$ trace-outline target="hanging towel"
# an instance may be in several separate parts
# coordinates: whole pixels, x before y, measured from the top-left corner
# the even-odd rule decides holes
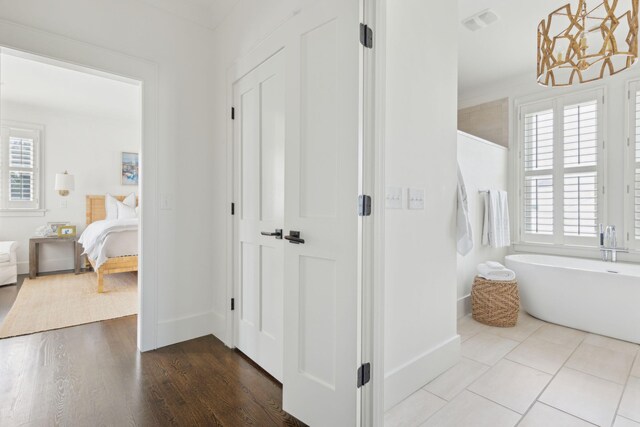
[[[473,247],[473,241],[472,230],[469,216],[467,194],[462,174],[458,164],[457,173],[458,178],[457,191],[457,252],[464,256],[468,254]]]
[[[514,271],[511,270],[504,267],[500,268],[493,268],[485,263],[482,263],[477,266],[478,276],[488,280],[501,281],[510,281],[515,280],[516,276]]]
[[[483,227],[482,244],[495,248],[506,247],[510,246],[510,231],[507,192],[499,190],[490,190],[484,195],[485,201],[484,220]]]

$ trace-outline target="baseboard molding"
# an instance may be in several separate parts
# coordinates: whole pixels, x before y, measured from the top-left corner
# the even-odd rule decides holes
[[[39,263],[39,272],[54,272],[59,271],[74,270],[74,261],[72,257],[68,258],[52,259],[41,259]],[[29,274],[29,262],[18,262],[17,265],[18,270],[18,274]]]
[[[211,330],[212,334],[226,344],[230,348],[232,344],[227,337],[227,327],[226,318],[224,315],[214,311],[212,314],[214,319],[212,323]]]
[[[211,334],[211,326],[214,321],[214,313],[211,311],[190,316],[158,322],[157,335],[157,346],[158,348]]]
[[[471,313],[472,309],[471,302],[471,296],[470,294],[458,299],[457,304],[457,318],[459,319]]]
[[[384,410],[386,411],[409,396],[458,362],[460,357],[460,337],[457,335],[412,360],[404,365],[385,375],[384,394]]]

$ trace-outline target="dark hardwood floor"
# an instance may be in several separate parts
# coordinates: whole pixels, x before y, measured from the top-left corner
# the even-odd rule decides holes
[[[141,354],[136,350],[136,315],[122,318],[24,336],[0,340],[0,426],[46,426],[53,425],[76,426],[284,426],[300,426],[304,425],[283,411],[281,385],[239,353],[229,349],[215,337],[208,336]],[[0,309],[6,296],[0,294]]]

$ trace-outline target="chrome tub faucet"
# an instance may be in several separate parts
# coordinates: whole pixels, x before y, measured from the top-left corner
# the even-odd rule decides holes
[[[603,261],[617,262],[617,253],[625,253],[629,251],[625,248],[617,248],[617,240],[616,229],[615,225],[610,225],[604,228],[603,224],[600,224],[599,229],[599,237],[601,257]],[[610,260],[609,258],[609,254],[611,254]]]

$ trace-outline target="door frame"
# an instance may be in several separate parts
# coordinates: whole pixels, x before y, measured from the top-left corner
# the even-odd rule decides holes
[[[60,62],[73,69],[74,67],[92,70],[97,74],[106,73],[140,82],[141,98],[141,123],[140,158],[144,167],[140,175],[139,195],[142,200],[139,240],[138,301],[139,311],[137,319],[137,348],[142,352],[155,349],[158,345],[158,292],[157,288],[158,268],[157,236],[159,235],[158,206],[159,194],[158,171],[158,105],[159,101],[158,84],[158,65],[154,62],[125,54],[89,43],[0,19],[0,47],[6,48]]]
[[[363,177],[360,188],[373,199],[371,220],[363,222],[360,250],[363,256],[359,275],[362,281],[361,294],[360,356],[362,360],[372,363],[371,383],[361,392],[359,421],[361,425],[383,426],[384,400],[384,316],[384,196],[385,192],[384,175],[384,67],[384,29],[386,0],[360,0],[361,20],[368,23],[375,30],[374,49],[367,49],[361,57],[361,64],[364,82],[362,88],[364,101],[361,107],[362,133],[361,137],[365,152],[362,158],[361,173]],[[234,125],[231,115],[234,100],[233,87],[240,79],[285,48],[285,31],[275,30],[253,48],[241,56],[227,69],[226,84],[227,137],[226,144],[227,207],[229,211],[227,218],[226,250],[227,260],[227,283],[226,290],[227,300],[225,336],[221,339],[229,348],[235,348],[236,325],[235,314],[231,309],[231,299],[237,295],[237,280],[235,276],[236,236],[236,217],[230,213],[235,200],[236,174],[234,156]],[[280,28],[285,26],[286,22],[281,24]]]

